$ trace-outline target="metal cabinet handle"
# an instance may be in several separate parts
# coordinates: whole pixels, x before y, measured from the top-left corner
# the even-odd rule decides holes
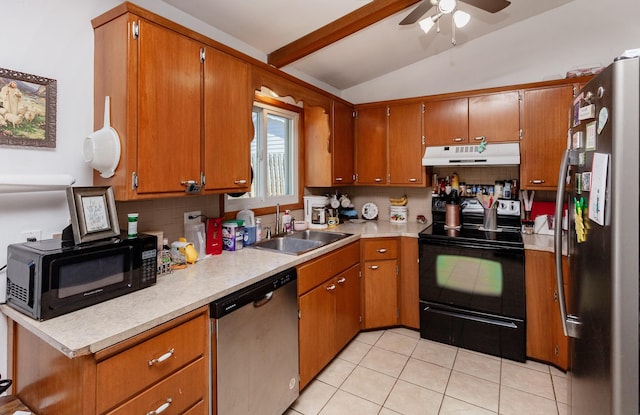
[[[346,282],[346,278],[344,277],[343,277],[339,279],[338,278],[337,283],[342,284]]]
[[[376,178],[373,180],[377,183],[381,182],[384,180],[381,178]]]
[[[247,180],[245,179],[242,179],[238,180],[234,180],[234,184],[239,185],[245,185],[247,184]]]
[[[160,406],[157,409],[147,412],[146,415],[156,415],[161,413],[165,411],[171,405],[172,401],[172,399],[171,398],[167,398],[167,400]]]
[[[481,141],[485,139],[487,137],[483,136],[478,136],[473,138],[475,139],[473,140],[477,141]]]
[[[152,366],[157,363],[160,363],[168,359],[172,356],[174,352],[174,348],[171,348],[168,352],[157,358],[148,361],[148,366]]]
[[[541,184],[545,183],[545,180],[541,179],[534,179],[529,181],[531,182],[529,183],[536,184]]]
[[[380,267],[376,265],[373,265],[368,267],[373,270],[376,270]]]
[[[414,183],[418,181],[418,179],[416,178],[409,178],[408,181]]]
[[[332,291],[336,289],[336,285],[335,284],[331,284],[331,285],[326,287],[327,292],[328,291]]]
[[[465,141],[464,138],[460,137],[457,137],[453,138],[453,141],[456,142],[460,142]]]
[[[377,252],[383,254],[387,252],[387,249],[385,248],[381,248],[377,250]]]
[[[336,177],[334,180],[337,182],[339,182],[343,181],[343,178],[341,177]]]

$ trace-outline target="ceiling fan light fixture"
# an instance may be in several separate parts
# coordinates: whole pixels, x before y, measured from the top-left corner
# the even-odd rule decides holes
[[[422,29],[424,33],[428,33],[434,25],[435,23],[431,16],[426,18],[421,20],[420,19],[419,24],[420,28]]]
[[[461,10],[456,10],[453,15],[453,19],[456,27],[461,28],[465,26],[469,23],[471,17],[470,14],[465,12]]]
[[[438,3],[438,10],[442,13],[447,14],[453,12],[456,8],[457,4],[457,0],[440,0]]]

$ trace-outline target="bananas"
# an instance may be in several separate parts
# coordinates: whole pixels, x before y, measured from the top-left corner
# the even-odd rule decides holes
[[[408,203],[408,199],[406,195],[402,196],[404,197],[398,198],[389,198],[389,200],[392,206],[404,206]]]

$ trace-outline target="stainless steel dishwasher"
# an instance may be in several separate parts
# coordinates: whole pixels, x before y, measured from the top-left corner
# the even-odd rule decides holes
[[[214,375],[214,400],[217,406],[217,415],[281,415],[299,395],[298,332],[297,277],[295,268],[291,268],[211,303],[210,311],[214,329],[212,335]]]

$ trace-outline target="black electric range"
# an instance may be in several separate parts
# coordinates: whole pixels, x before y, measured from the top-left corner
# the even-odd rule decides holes
[[[525,249],[521,233],[520,202],[516,200],[499,200],[497,210],[497,230],[487,230],[483,228],[484,211],[479,201],[474,198],[463,198],[461,205],[461,229],[453,229],[445,227],[445,199],[433,197],[432,204],[433,223],[419,234],[419,239],[446,240],[451,240],[451,243],[462,243],[466,244],[479,243],[494,246],[498,245],[521,249]]]

